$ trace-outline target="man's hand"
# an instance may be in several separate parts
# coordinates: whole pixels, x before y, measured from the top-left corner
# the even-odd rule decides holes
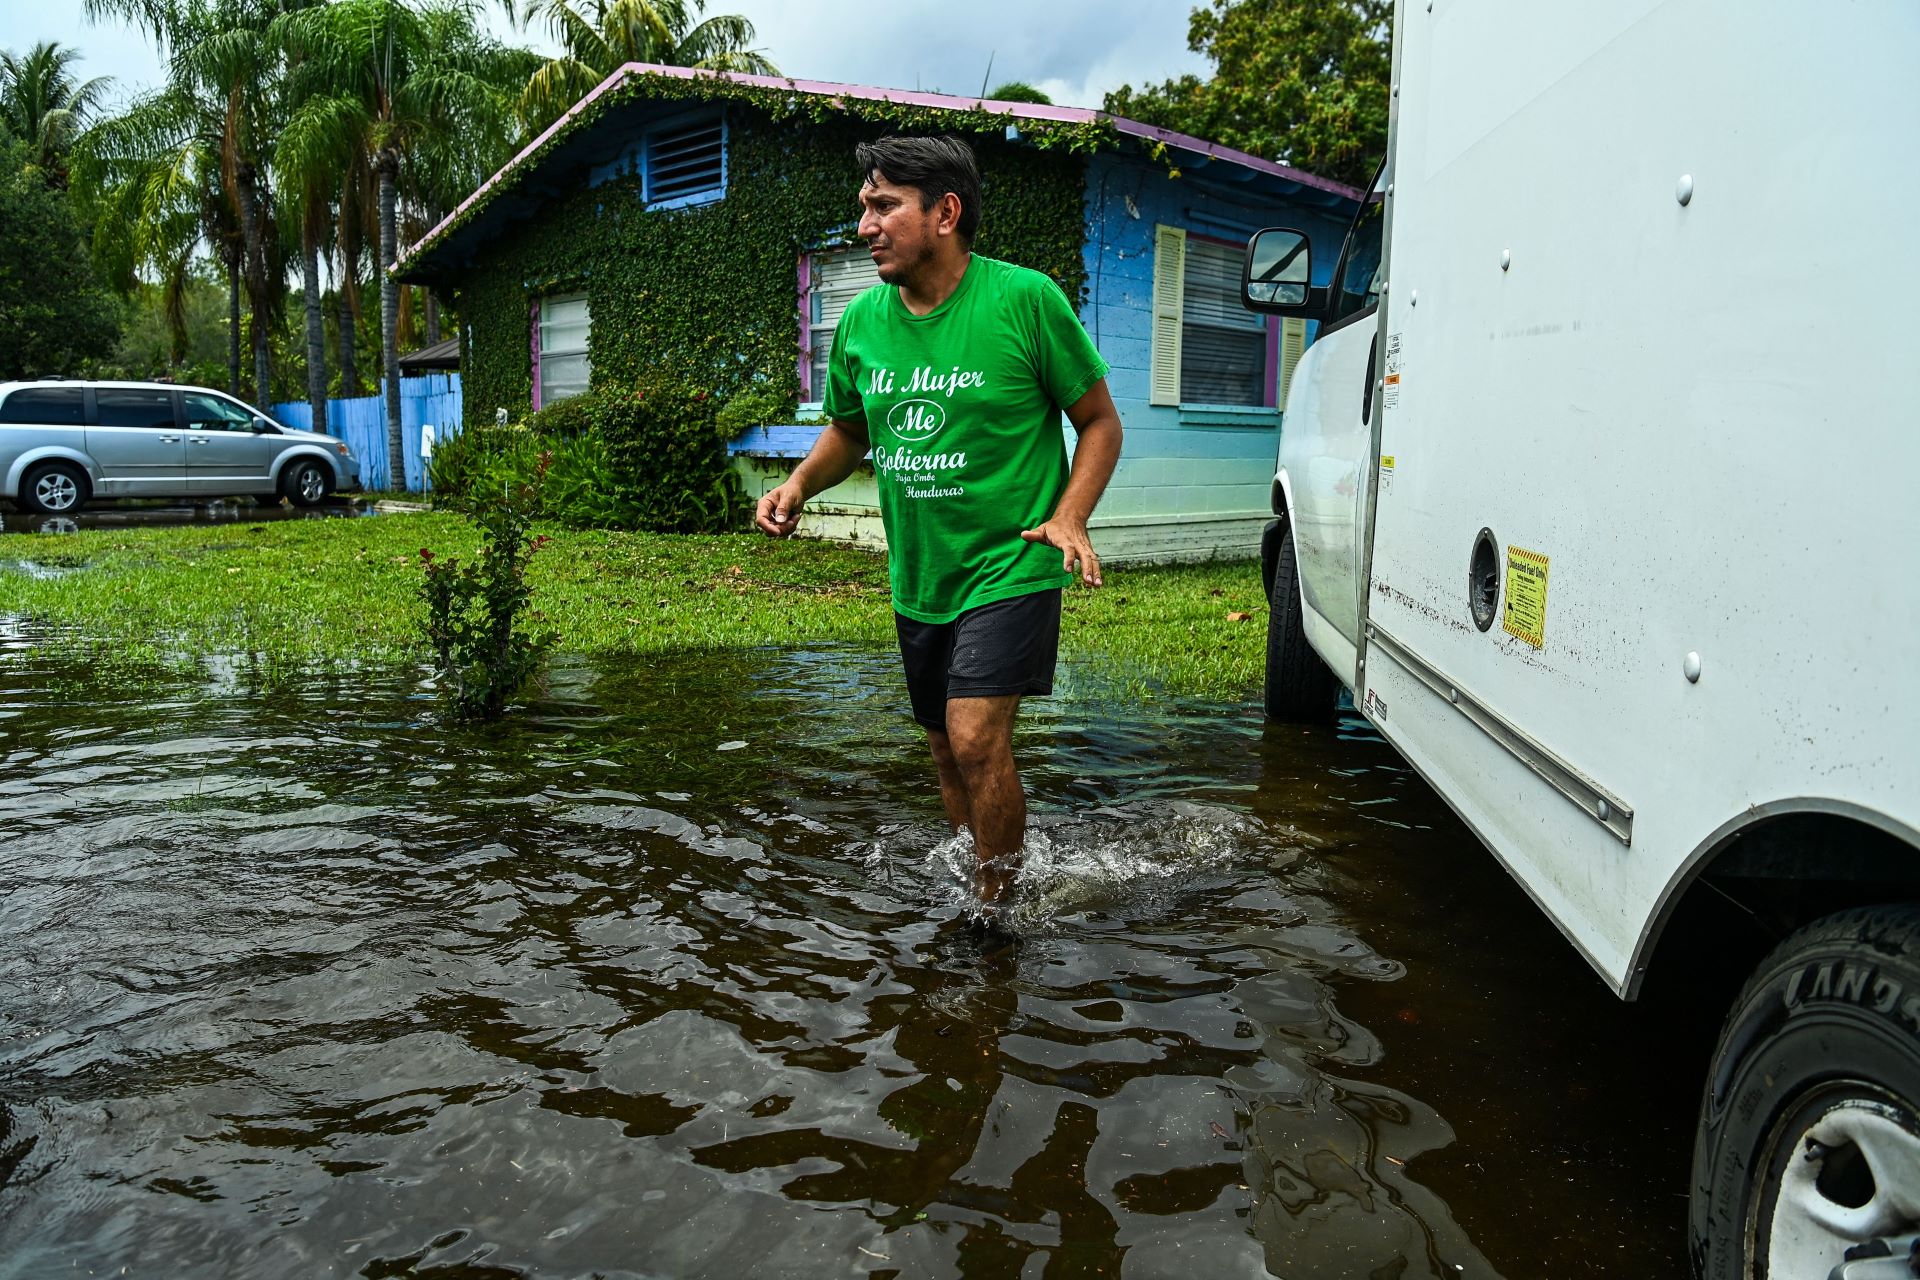
[[[1077,564],[1084,583],[1092,588],[1102,585],[1099,562],[1093,548],[1084,522],[1055,514],[1053,518],[1035,529],[1022,531],[1020,535],[1026,542],[1047,544],[1063,552],[1063,571],[1072,572]]]
[[[806,499],[804,492],[793,480],[789,480],[762,497],[757,504],[755,523],[766,534],[773,537],[788,537],[793,535],[798,527],[801,509]]]

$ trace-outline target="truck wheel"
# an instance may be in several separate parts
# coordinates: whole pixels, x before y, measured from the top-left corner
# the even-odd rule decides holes
[[[19,498],[21,505],[29,512],[46,515],[71,515],[82,508],[90,495],[90,486],[85,472],[75,464],[64,462],[51,462],[34,467],[23,477]]]
[[[1274,565],[1270,580],[1267,645],[1264,687],[1264,709],[1268,719],[1296,723],[1322,723],[1332,719],[1338,695],[1338,680],[1307,642],[1302,623],[1303,605],[1294,543],[1289,524],[1282,523],[1276,532]]]
[[[1696,1274],[1706,1280],[1849,1276],[1874,1256],[1904,1267],[1920,1235],[1920,948],[1920,905],[1849,910],[1799,930],[1771,954],[1747,985],[1722,1030],[1702,1106],[1696,1141],[1690,1215],[1691,1252]]]

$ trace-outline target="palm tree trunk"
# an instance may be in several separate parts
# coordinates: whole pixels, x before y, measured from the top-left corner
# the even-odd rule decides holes
[[[356,318],[350,292],[350,283],[343,274],[338,290],[338,348],[343,398],[357,397],[360,393],[356,354]]]
[[[396,201],[395,178],[396,159],[390,155],[383,155],[378,166],[379,198],[379,250],[382,339],[390,478],[390,485],[397,490],[405,488],[404,451],[401,418],[400,378],[397,347],[398,287],[389,270],[396,258]]]
[[[237,250],[229,243],[225,248],[229,287],[228,312],[228,338],[229,394],[238,399],[240,392],[240,273]]]
[[[428,287],[426,294],[425,316],[426,322],[426,344],[430,346],[439,343],[442,339],[440,324],[439,305],[437,296],[432,289]]]
[[[239,201],[245,245],[247,282],[252,323],[251,328],[255,371],[254,404],[263,411],[267,408],[270,386],[270,356],[268,342],[269,309],[264,268],[264,238],[257,191],[252,170],[244,167],[241,171]]]
[[[324,320],[320,287],[319,246],[311,225],[303,229],[303,288],[306,323],[308,396],[312,413],[311,422],[313,431],[328,431]]]

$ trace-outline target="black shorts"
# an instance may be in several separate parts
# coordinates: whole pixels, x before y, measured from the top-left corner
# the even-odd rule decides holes
[[[997,601],[968,610],[946,624],[921,622],[896,614],[896,627],[915,721],[931,729],[945,729],[948,698],[1051,694],[1057,655],[1063,590],[1052,588]]]

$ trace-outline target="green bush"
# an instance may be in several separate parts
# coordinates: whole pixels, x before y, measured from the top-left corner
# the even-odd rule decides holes
[[[636,529],[654,532],[719,532],[739,524],[746,510],[742,488],[730,465],[713,398],[667,376],[654,376],[640,389],[598,389],[557,403],[510,427],[477,425],[438,445],[429,466],[436,505],[467,513],[527,484],[544,468],[536,515],[571,527]],[[756,414],[773,401],[745,407]]]
[[[652,374],[634,388],[593,392],[593,430],[605,444],[607,457],[622,489],[635,505],[635,528],[652,532],[717,532],[736,526],[745,511],[743,488],[730,466],[713,396],[669,375]]]

